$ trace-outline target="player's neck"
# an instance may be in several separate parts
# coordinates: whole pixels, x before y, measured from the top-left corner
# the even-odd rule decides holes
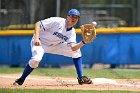
[[[72,25],[74,24],[72,24],[66,20],[66,28],[69,29],[74,26]]]

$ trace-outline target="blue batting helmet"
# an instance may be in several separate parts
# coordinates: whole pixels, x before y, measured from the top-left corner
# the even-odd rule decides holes
[[[71,9],[72,10],[69,10],[67,15],[69,15],[67,16],[74,14],[72,15],[76,15],[80,17],[80,12],[76,9]]]

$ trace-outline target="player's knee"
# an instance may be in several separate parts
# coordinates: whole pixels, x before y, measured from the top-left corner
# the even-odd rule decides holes
[[[73,51],[72,59],[73,58],[78,58],[82,56],[81,53],[80,48],[79,50]]]
[[[37,68],[39,64],[40,61],[37,61],[33,59],[30,59],[29,62],[29,66],[32,68]]]

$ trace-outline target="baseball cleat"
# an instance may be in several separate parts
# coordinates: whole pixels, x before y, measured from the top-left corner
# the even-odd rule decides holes
[[[12,84],[15,85],[22,85],[24,83],[24,79],[23,81],[20,77],[19,79],[15,80],[16,81]]]
[[[92,80],[89,78],[85,76],[80,77],[82,78],[77,78],[78,80],[78,82],[80,85],[85,84],[92,84]]]

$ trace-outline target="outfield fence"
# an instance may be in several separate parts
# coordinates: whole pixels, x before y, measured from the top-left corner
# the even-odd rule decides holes
[[[116,65],[123,65],[140,64],[140,56],[139,58],[140,52],[140,27],[122,27],[118,28],[97,28],[97,36],[94,42],[87,44],[83,47],[81,49],[83,56],[83,64],[89,64],[91,65],[97,63],[107,64]],[[1,41],[0,50],[0,65],[17,66],[25,66],[31,56],[30,45],[30,41],[32,37],[34,30],[1,30],[0,33],[0,43]],[[67,57],[57,55],[49,54],[45,54],[40,64],[41,67],[49,65],[58,65],[73,64],[72,59]],[[81,33],[80,29],[76,29],[77,37],[77,42],[78,42],[82,40]],[[55,56],[55,60],[54,58]]]

